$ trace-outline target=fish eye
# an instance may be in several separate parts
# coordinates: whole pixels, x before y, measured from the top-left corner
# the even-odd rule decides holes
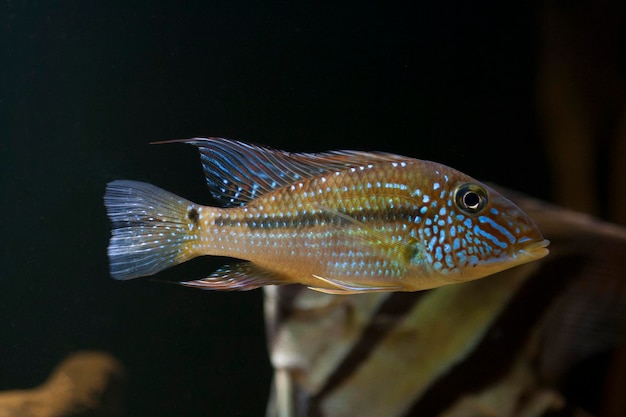
[[[467,183],[458,187],[455,193],[455,201],[460,210],[468,214],[474,214],[479,212],[487,205],[487,191],[481,186],[477,184]]]

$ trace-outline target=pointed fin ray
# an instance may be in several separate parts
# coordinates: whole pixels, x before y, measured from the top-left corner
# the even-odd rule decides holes
[[[195,138],[187,140],[177,140],[158,143],[182,142],[196,146],[199,150],[207,183],[213,197],[226,207],[242,205],[265,193],[291,184],[296,181],[351,167],[378,162],[406,160],[405,157],[387,153],[348,151],[339,151],[324,153],[291,153],[222,138]]]
[[[226,265],[220,268],[208,277],[202,279],[182,282],[180,284],[185,286],[208,290],[235,290],[244,291],[251,290],[268,285],[277,285],[295,283],[290,278],[262,268],[250,262],[243,262],[232,265]]]
[[[309,286],[310,289],[324,293],[340,295],[357,294],[376,292],[401,291],[404,289],[399,286],[369,286],[360,284],[353,282],[348,282],[329,278],[325,278],[314,274],[315,278],[334,287],[335,288],[313,287]]]

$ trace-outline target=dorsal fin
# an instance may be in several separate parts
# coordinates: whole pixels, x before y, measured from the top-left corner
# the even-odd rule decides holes
[[[323,153],[292,153],[222,138],[194,138],[187,140],[179,140],[167,142],[184,142],[198,147],[207,183],[213,197],[226,207],[242,205],[261,195],[300,180],[351,167],[378,162],[406,159],[400,156],[388,153],[349,151],[338,151]]]

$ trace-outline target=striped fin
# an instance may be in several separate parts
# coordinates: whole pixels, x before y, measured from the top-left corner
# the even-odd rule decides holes
[[[153,274],[197,256],[193,246],[194,236],[189,233],[191,223],[190,214],[195,212],[195,204],[150,184],[135,181],[119,180],[107,184],[104,199],[105,206],[113,228],[108,250],[111,276],[116,279],[125,280]]]
[[[157,143],[183,142],[195,146],[199,149],[207,184],[213,197],[226,207],[242,205],[265,193],[291,184],[296,181],[359,165],[383,161],[407,159],[397,155],[379,152],[341,151],[322,153],[292,153],[222,138],[195,138],[187,140],[177,140]]]
[[[208,290],[233,290],[244,291],[251,290],[268,285],[276,285],[287,284],[291,282],[290,278],[262,268],[250,262],[243,262],[235,264],[223,266],[207,277],[202,279],[183,282],[179,283],[185,286]]]

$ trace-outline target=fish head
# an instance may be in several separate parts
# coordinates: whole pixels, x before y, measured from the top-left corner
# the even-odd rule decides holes
[[[450,283],[468,281],[484,277],[512,267],[539,259],[547,255],[549,241],[544,239],[539,229],[530,217],[511,201],[492,188],[464,174],[446,167],[434,170],[440,177],[431,180],[423,189],[430,190],[421,194],[421,214],[414,263],[422,269],[421,273],[433,280],[433,287]]]

